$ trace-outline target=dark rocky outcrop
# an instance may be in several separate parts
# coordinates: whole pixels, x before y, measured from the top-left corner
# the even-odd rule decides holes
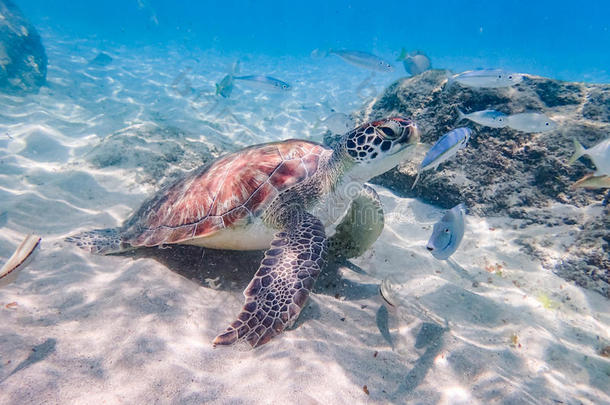
[[[415,189],[411,190],[419,162],[408,162],[372,180],[405,196],[417,197],[447,209],[463,201],[473,214],[484,216],[507,216],[513,218],[518,227],[541,226],[550,227],[560,233],[576,233],[574,244],[560,254],[561,260],[549,258],[549,244],[541,245],[541,240],[525,239],[521,243],[545,264],[564,277],[608,295],[610,278],[610,242],[609,211],[598,209],[600,217],[584,215],[569,215],[557,206],[584,207],[602,202],[606,190],[571,189],[571,184],[593,170],[594,165],[585,158],[570,166],[567,162],[573,152],[573,137],[589,148],[610,135],[610,85],[570,83],[545,78],[528,76],[516,86],[496,89],[476,89],[463,87],[457,83],[447,84],[448,71],[432,70],[417,76],[398,80],[354,116],[361,122],[397,114],[413,118],[421,129],[423,143],[432,144],[446,132],[458,126],[468,126],[474,130],[469,146],[437,170],[424,172]],[[559,128],[551,132],[531,134],[506,128],[496,129],[481,126],[467,120],[457,124],[458,108],[466,113],[486,109],[494,109],[509,114],[532,111],[545,113],[559,124]]]
[[[0,91],[11,93],[15,93],[36,91],[46,82],[47,64],[47,57],[38,32],[23,15],[17,6],[10,0],[0,0]]]

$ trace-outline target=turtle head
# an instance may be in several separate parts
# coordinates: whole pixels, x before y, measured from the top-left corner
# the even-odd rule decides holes
[[[355,163],[352,169],[352,175],[365,181],[373,177],[383,173],[393,168],[405,159],[412,148],[409,148],[419,142],[419,132],[414,122],[409,119],[398,117],[393,117],[372,122],[366,123],[345,134],[341,139],[339,147],[344,151],[351,161]]]

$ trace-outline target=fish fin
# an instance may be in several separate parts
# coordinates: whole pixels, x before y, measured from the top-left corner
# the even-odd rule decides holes
[[[419,170],[418,170],[415,180],[411,187],[411,190],[413,190],[418,181],[419,180],[421,171]]]
[[[469,210],[465,203],[461,203],[456,206],[457,207],[461,210],[462,210],[464,214],[469,214]]]
[[[582,178],[571,184],[570,187],[571,189],[575,189],[583,186],[583,184],[584,184],[594,176],[591,172],[590,174],[587,174]]]
[[[235,61],[232,66],[231,73],[232,76],[240,73],[240,61],[239,59]]]
[[[220,87],[218,83],[215,84],[216,90],[215,94],[218,95],[220,94]]]
[[[403,47],[400,54],[396,60],[397,61],[401,61],[405,60],[408,55],[408,54],[405,48]]]
[[[586,153],[586,150],[579,141],[574,138],[573,139],[573,140],[575,152],[568,162],[569,165],[573,164],[573,163]]]

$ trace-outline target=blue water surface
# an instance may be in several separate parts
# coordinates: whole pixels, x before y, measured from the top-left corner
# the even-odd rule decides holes
[[[279,1],[111,0],[102,1],[42,0],[17,0],[16,2],[35,24],[73,37],[94,38],[135,47],[175,42],[192,48],[213,49],[219,52],[306,56],[314,49],[342,48],[363,50],[390,57],[398,56],[401,48],[422,50],[431,57],[434,66],[460,71],[481,67],[497,67],[566,80],[597,82],[610,82],[610,1],[522,1],[518,0],[490,1],[389,1],[381,2],[359,1],[323,1],[317,0],[298,2]]]

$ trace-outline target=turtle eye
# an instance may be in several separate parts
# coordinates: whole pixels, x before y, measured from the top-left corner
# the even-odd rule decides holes
[[[378,130],[382,132],[384,138],[391,140],[398,138],[402,133],[403,128],[396,122],[392,120],[388,120],[390,121],[385,122],[383,126],[378,127]]]
[[[397,137],[396,132],[392,129],[388,127],[380,127],[379,130],[383,132],[385,138],[388,139],[393,139]]]

